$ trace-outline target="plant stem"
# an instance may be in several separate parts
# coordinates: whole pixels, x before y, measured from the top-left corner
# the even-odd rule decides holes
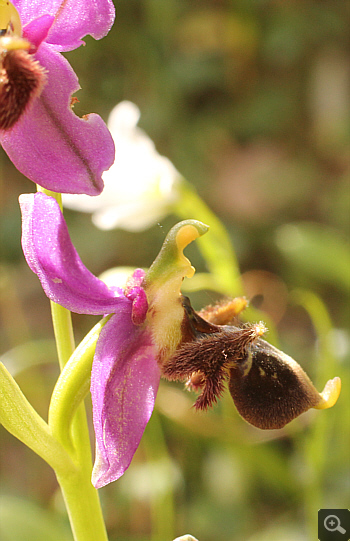
[[[84,403],[82,402],[78,408],[72,422],[71,431],[74,453],[74,458],[77,465],[77,475],[57,475],[57,479],[62,490],[70,521],[75,541],[107,541],[107,535],[97,490],[91,484],[92,461],[89,434]],[[73,354],[72,339],[73,334],[71,324],[70,312],[56,303],[51,303],[53,321],[58,352],[61,366],[65,366],[69,359],[68,353]],[[67,445],[66,441],[61,440],[63,445]],[[69,423],[68,417],[65,422]]]
[[[210,226],[210,234],[198,239],[198,246],[208,266],[209,270],[214,277],[217,283],[217,290],[227,295],[233,296],[243,294],[243,287],[240,276],[239,266],[228,234],[222,223],[199,196],[193,187],[183,179],[179,188],[180,192],[180,199],[174,209],[175,213],[182,218],[192,218],[201,221]]]
[[[145,450],[147,461],[152,466],[150,469],[151,473],[155,475],[154,484],[151,480],[151,506],[152,534],[151,541],[161,541],[173,539],[175,531],[174,493],[172,463],[169,456],[160,418],[158,412],[154,410],[151,420],[148,424],[143,437],[143,446]],[[157,491],[157,474],[159,477],[159,473],[154,469],[157,464],[158,464],[165,479],[165,487],[164,491]]]
[[[92,461],[89,434],[84,403],[82,402],[78,408],[72,422],[71,431],[74,453],[74,458],[77,465],[77,475],[57,475],[57,479],[61,487],[69,517],[75,541],[107,541],[107,536],[99,499],[98,493],[91,483]],[[56,341],[61,367],[66,364],[70,356],[74,351],[72,340],[73,334],[71,324],[70,312],[59,305],[51,302]],[[62,441],[63,446],[67,443]]]
[[[71,315],[71,313],[67,309],[51,301],[50,302],[52,319],[56,343],[58,358],[61,371],[75,349],[75,347]],[[58,203],[62,211],[62,197],[60,193],[56,193],[45,189],[37,185],[37,190],[55,199]]]
[[[172,210],[181,218],[191,218],[202,221],[210,227],[209,233],[199,238],[197,243],[210,273],[209,275],[204,273],[196,275],[192,278],[189,288],[196,290],[205,288],[213,289],[228,297],[240,296],[244,295],[244,287],[237,258],[228,233],[224,225],[201,198],[191,184],[183,178],[178,188],[180,197]],[[248,321],[258,321],[262,319],[266,322],[269,331],[268,340],[278,347],[278,341],[274,323],[268,315],[249,305],[242,315],[242,319]]]
[[[53,325],[56,342],[57,351],[60,368],[62,370],[69,359],[75,348],[75,345],[70,311],[60,305],[59,305],[50,300],[51,314]]]
[[[108,541],[107,535],[97,490],[93,487],[90,480],[91,474],[90,470],[80,469],[75,476],[57,476],[63,495],[75,541]]]
[[[325,506],[324,497],[324,484],[326,464],[326,457],[332,452],[330,447],[332,424],[332,414],[318,416],[302,444],[302,450],[309,475],[309,480],[304,486],[304,506],[310,538],[315,536],[317,529],[317,517],[316,510]],[[329,339],[332,328],[332,323],[326,307],[320,298],[309,290],[295,289],[290,296],[291,300],[294,304],[302,306],[308,313],[315,329],[319,345],[316,381],[318,385],[324,385],[325,381],[333,377],[336,370],[337,361],[331,348]]]
[[[109,315],[97,323],[77,347],[66,364],[57,381],[51,397],[49,412],[49,423],[53,436],[60,440],[66,448],[72,448],[71,422],[79,406],[89,392],[91,376],[92,363],[96,345],[100,333],[105,323],[109,320]]]
[[[55,472],[62,491],[75,541],[108,541],[107,535],[97,490],[93,486],[91,482],[92,464],[90,441],[84,403],[82,402],[78,408],[72,422],[71,429],[73,448],[67,445],[66,441],[60,441],[75,462],[77,470],[75,473],[67,472]],[[61,371],[75,350],[71,313],[63,307],[51,301],[51,309],[54,332]],[[41,188],[37,189],[56,199],[62,210],[61,195]],[[71,421],[67,417],[67,423]],[[60,439],[57,433],[56,438]]]

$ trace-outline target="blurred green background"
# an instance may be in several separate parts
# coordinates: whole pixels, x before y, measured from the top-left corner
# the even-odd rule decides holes
[[[327,378],[341,376],[344,387],[336,407],[322,412],[312,410],[280,431],[260,431],[246,424],[237,414],[229,394],[209,414],[199,414],[190,409],[194,397],[182,390],[182,385],[162,383],[155,412],[129,470],[120,481],[100,490],[110,541],[167,541],[187,531],[202,541],[311,541],[317,538],[317,509],[322,508],[346,508],[349,504],[349,439],[350,279],[349,223],[350,219],[349,149],[350,87],[349,6],[347,2],[300,0],[117,0],[117,19],[108,36],[98,43],[87,37],[86,46],[67,54],[82,84],[75,111],[81,115],[93,111],[106,118],[115,104],[126,98],[141,107],[141,125],[155,142],[159,153],[167,156],[226,225],[238,258],[247,296],[277,327],[280,347],[299,361],[321,392]],[[58,373],[48,302],[35,275],[27,267],[20,248],[20,215],[17,200],[19,193],[34,191],[34,185],[17,172],[1,149],[1,360],[14,372],[24,393],[46,420],[49,400]],[[52,470],[35,455],[1,428],[1,484],[0,519],[3,541],[27,540],[71,540],[62,500]],[[89,215],[65,211],[71,235],[84,262],[95,275],[117,265],[148,266],[158,252],[165,234],[178,218],[170,216],[148,231],[136,234],[119,230],[104,232],[93,227]],[[78,342],[97,320],[91,317],[72,315]],[[197,309],[216,300],[215,293],[206,291],[190,296]],[[195,246],[188,251],[198,271],[206,268]]]

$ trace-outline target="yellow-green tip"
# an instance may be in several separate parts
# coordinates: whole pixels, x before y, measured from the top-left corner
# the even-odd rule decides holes
[[[320,394],[321,398],[320,402],[313,408],[317,409],[327,409],[332,407],[337,401],[339,397],[341,389],[341,380],[338,376],[327,382],[323,390]]]
[[[190,242],[207,232],[208,227],[202,223],[194,220],[187,220],[179,223],[170,230],[156,259],[146,274],[142,285],[146,292],[149,305],[148,322],[152,330],[153,340],[163,360],[174,352],[182,338],[181,326],[184,316],[184,310],[181,300],[181,285],[184,277],[192,277],[195,271],[188,259],[184,256],[183,251]]]
[[[193,276],[195,270],[188,259],[184,256],[183,251],[191,242],[208,231],[209,227],[201,222],[194,220],[185,220],[175,225],[168,234],[158,255],[146,275],[144,283],[146,288],[155,282],[162,284],[175,276],[181,274],[181,278]]]

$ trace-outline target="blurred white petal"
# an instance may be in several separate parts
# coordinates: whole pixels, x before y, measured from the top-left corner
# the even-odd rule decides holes
[[[92,219],[94,224],[101,229],[123,228],[132,231],[139,231],[150,227],[170,212],[172,206],[178,198],[177,186],[181,179],[181,176],[170,161],[165,157],[159,155],[153,142],[142,129],[136,126],[140,116],[140,111],[136,105],[128,101],[123,101],[114,108],[109,116],[108,125],[114,140],[116,149],[116,155],[114,164],[103,176],[105,187],[101,195],[94,197],[83,195],[63,195],[63,203],[65,207],[75,210],[93,213]]]
[[[104,282],[109,288],[118,287],[124,289],[126,286],[127,281],[136,269],[133,267],[120,266],[118,267],[114,267],[107,270],[100,274],[98,278]]]
[[[175,539],[174,541],[199,541],[191,535],[190,534],[186,534],[182,536]]]

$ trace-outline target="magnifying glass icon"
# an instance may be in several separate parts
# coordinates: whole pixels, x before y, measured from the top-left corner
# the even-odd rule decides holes
[[[345,535],[346,531],[343,527],[341,527],[340,519],[335,515],[328,515],[324,520],[324,526],[327,530],[331,532],[338,531],[343,534]]]

